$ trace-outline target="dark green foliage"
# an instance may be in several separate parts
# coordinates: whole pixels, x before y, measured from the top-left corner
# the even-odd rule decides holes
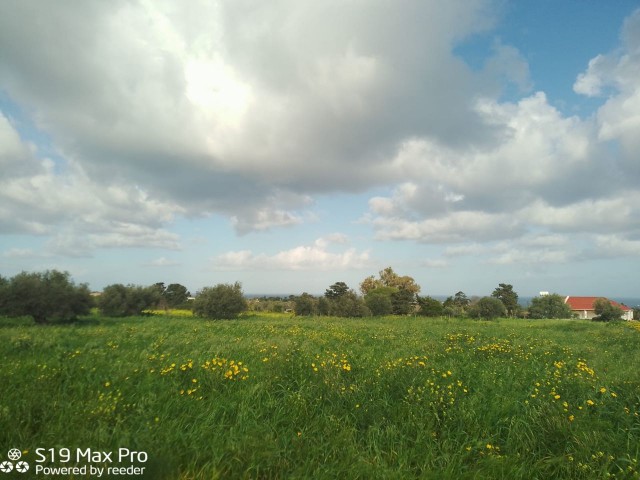
[[[320,315],[327,316],[331,315],[332,305],[332,301],[327,298],[328,297],[323,296],[318,299],[317,310],[318,308],[318,314]]]
[[[509,284],[500,283],[498,287],[494,291],[491,296],[498,299],[502,302],[506,309],[508,315],[511,316],[515,315],[519,311],[518,298],[518,294],[513,290],[513,286]]]
[[[604,298],[597,298],[594,303],[594,309],[597,316],[592,320],[597,321],[609,322],[612,321],[620,320],[623,313],[622,309],[612,304],[608,299]]]
[[[294,303],[294,310],[296,315],[305,316],[310,316],[316,314],[317,310],[317,300],[311,295],[305,292],[301,295],[295,298]]]
[[[175,308],[187,302],[188,298],[190,294],[186,287],[178,283],[168,284],[162,295],[166,303],[169,308]]]
[[[391,294],[385,294],[380,291],[388,287],[383,287],[370,291],[365,297],[365,302],[372,315],[377,316],[382,316],[391,314],[393,310],[393,307],[391,299]]]
[[[563,297],[557,294],[552,294],[533,298],[529,307],[529,317],[533,319],[541,319],[545,318],[552,319],[571,318],[572,314],[570,306],[565,303]]]
[[[502,301],[494,297],[483,297],[474,304],[469,307],[468,311],[470,318],[493,319],[503,316],[507,313],[506,309]]]
[[[420,308],[419,309],[418,314],[429,317],[438,317],[444,315],[444,309],[443,304],[436,299],[429,296],[423,297],[418,296],[417,301]]]
[[[346,283],[342,282],[336,282],[328,288],[325,292],[325,297],[331,299],[335,299],[340,297],[348,293],[349,289]]]
[[[321,315],[326,315],[346,317],[360,317],[369,315],[370,312],[362,298],[357,295],[355,291],[351,290],[345,282],[336,282],[325,291],[324,297],[320,298],[318,302],[318,313]]]
[[[194,314],[202,317],[214,319],[230,319],[235,318],[241,313],[247,309],[247,303],[244,297],[240,282],[232,284],[219,284],[213,287],[205,287],[197,296],[194,302],[193,309]]]
[[[394,292],[391,296],[391,300],[393,309],[393,313],[399,315],[404,315],[408,314],[412,312],[414,308],[413,303],[415,300],[415,294],[414,292],[401,288]]]
[[[50,271],[29,273],[23,272],[8,280],[0,277],[0,314],[12,316],[31,316],[37,324],[74,320],[79,315],[85,315],[89,313],[92,304],[92,300],[87,284],[75,285],[68,272],[62,272],[55,270]]]
[[[365,303],[372,313],[374,315],[379,316],[388,315],[393,313],[393,308],[392,295],[398,291],[397,287],[384,286],[380,286],[369,291],[364,297]]]
[[[131,285],[114,284],[106,286],[98,300],[98,307],[104,316],[119,317],[138,315],[142,314],[144,310],[152,308],[157,305],[161,298],[161,293],[158,284],[146,287]]]
[[[461,317],[465,315],[468,307],[470,303],[469,299],[463,291],[459,291],[452,297],[448,297],[443,303],[443,314],[450,316]]]
[[[330,309],[330,315],[344,317],[362,317],[370,315],[370,312],[363,299],[356,294],[352,289],[345,294],[330,301],[331,306]]]

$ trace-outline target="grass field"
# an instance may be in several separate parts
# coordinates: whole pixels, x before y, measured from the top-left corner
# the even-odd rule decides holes
[[[281,478],[399,479],[404,478],[462,479],[469,478],[547,479],[640,478],[640,331],[626,323],[602,324],[583,321],[481,321],[409,318],[367,319],[249,317],[231,322],[167,317],[110,320],[97,317],[77,325],[37,327],[25,320],[0,319],[0,461],[11,447],[21,448],[34,473],[37,448],[115,450],[122,448],[147,452],[144,479]],[[15,471],[0,478],[29,478]]]

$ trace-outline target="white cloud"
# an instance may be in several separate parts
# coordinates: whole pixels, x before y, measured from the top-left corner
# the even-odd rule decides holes
[[[21,138],[6,112],[0,115],[0,232],[44,235],[49,253],[90,256],[95,249],[127,247],[181,248],[180,238],[169,230],[176,216],[202,217],[223,213],[239,234],[301,225],[310,219],[315,196],[389,189],[390,193],[371,198],[365,219],[375,230],[377,239],[448,244],[444,257],[487,255],[504,264],[530,258],[562,259],[570,247],[562,243],[568,235],[584,233],[595,247],[594,236],[615,232],[620,239],[636,237],[640,212],[637,184],[640,176],[640,9],[625,21],[620,49],[595,56],[574,84],[575,92],[602,98],[603,105],[591,119],[564,115],[539,91],[512,102],[500,101],[500,91],[511,84],[524,93],[532,84],[527,63],[515,47],[497,42],[478,72],[453,53],[460,41],[489,31],[496,20],[497,3],[490,0],[371,2],[328,1],[315,4],[293,0],[226,2],[217,0],[194,2],[177,11],[172,1],[67,4],[26,1],[0,5],[0,89],[28,118],[58,154],[50,160]],[[237,250],[215,259],[220,268],[304,269],[357,268],[369,261],[369,253],[347,248],[347,239],[338,235],[274,254]],[[492,250],[501,240],[510,240],[512,249]],[[634,246],[625,242],[618,251]]]
[[[640,8],[625,20],[621,36],[622,46],[611,53],[598,55],[591,60],[586,71],[578,76],[573,89],[578,93],[590,96],[607,95],[605,103],[597,112],[598,138],[602,141],[617,141],[622,147],[617,155],[622,161],[616,162],[616,167],[622,169],[622,174],[637,179],[640,174],[640,167],[637,160],[640,149],[640,137],[637,133],[640,129]]]
[[[165,257],[159,257],[144,265],[152,266],[153,267],[157,267],[176,266],[180,264],[179,262],[172,260],[168,259]]]
[[[337,270],[360,269],[370,266],[370,255],[368,251],[359,252],[354,248],[348,248],[340,252],[332,252],[327,249],[331,243],[344,243],[346,237],[334,234],[328,238],[319,239],[311,245],[299,246],[270,255],[264,253],[256,254],[249,250],[231,251],[218,256],[214,260],[215,269],[243,270],[247,269],[270,270],[309,270],[332,271]]]
[[[445,268],[450,265],[449,264],[446,260],[442,259],[427,259],[419,263],[423,266],[427,268],[434,269],[438,269]]]
[[[620,236],[611,234],[609,235],[598,235],[595,240],[595,247],[596,247],[592,253],[594,256],[607,257],[636,257],[640,255],[640,240],[636,239],[622,238]]]
[[[2,253],[2,257],[8,258],[25,259],[43,257],[48,255],[42,252],[38,252],[32,249],[24,248],[12,248]]]
[[[474,98],[495,79],[478,78],[451,50],[467,36],[488,30],[495,20],[490,0],[449,1],[442,5],[413,0],[399,8],[382,1],[350,4],[334,0],[315,5],[291,0],[272,2],[222,2],[213,0],[178,9],[169,1],[49,6],[27,1],[13,6],[0,6],[0,84],[9,97],[30,112],[36,125],[48,134],[67,161],[75,162],[94,183],[136,185],[150,198],[195,215],[221,213],[228,216],[240,233],[298,224],[304,216],[298,197],[334,191],[358,191],[403,175],[387,162],[399,145],[414,135],[431,135],[449,144],[469,143],[469,137],[482,138],[488,129],[470,106]],[[519,81],[517,56],[506,46],[500,48],[499,56],[510,60],[509,75]],[[286,199],[271,205],[274,195]],[[68,58],[73,58],[73,69],[68,69]]]
[[[151,199],[141,189],[131,186],[97,182],[89,178],[79,165],[70,163],[61,171],[52,160],[38,158],[35,153],[21,142],[16,131],[4,116],[0,114],[0,138],[10,140],[1,147],[0,158],[7,158],[18,166],[6,168],[0,182],[0,224],[3,232],[45,235],[49,237],[45,253],[72,256],[87,256],[97,248],[126,247],[132,246],[178,249],[179,244],[178,236],[162,228],[180,209],[175,206]]]

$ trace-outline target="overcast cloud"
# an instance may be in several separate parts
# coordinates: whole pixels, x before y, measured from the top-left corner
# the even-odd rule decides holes
[[[453,52],[465,40],[491,31],[500,20],[503,3],[486,0],[377,2],[331,0],[319,3],[296,0],[188,2],[179,6],[173,1],[20,1],[0,2],[0,92],[5,100],[0,117],[0,230],[4,233],[45,235],[48,255],[85,256],[100,248],[150,247],[173,252],[184,248],[184,240],[169,228],[177,218],[202,218],[222,214],[239,235],[301,225],[313,220],[316,199],[336,193],[360,194],[381,189],[390,193],[371,195],[368,210],[352,220],[371,226],[378,240],[443,245],[443,255],[423,262],[428,267],[444,268],[452,258],[481,253],[494,263],[569,262],[586,255],[609,257],[639,255],[640,246],[640,10],[629,16],[621,27],[620,44],[614,51],[597,52],[574,82],[575,93],[602,101],[593,116],[566,115],[551,104],[543,91],[537,91],[527,62],[516,46],[497,40],[484,60],[473,68]],[[319,241],[313,244],[285,246],[271,253],[239,249],[212,256],[216,268],[307,269],[365,267],[371,263],[372,252],[342,243]],[[156,255],[155,267],[177,264],[165,256]],[[23,133],[36,127],[40,142]],[[16,248],[4,254],[25,255],[24,249]]]

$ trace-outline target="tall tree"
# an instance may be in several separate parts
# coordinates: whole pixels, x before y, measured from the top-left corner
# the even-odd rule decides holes
[[[325,292],[325,297],[331,299],[335,299],[345,295],[349,292],[349,286],[344,282],[336,282],[328,288]]]
[[[417,294],[420,290],[420,287],[411,276],[399,276],[390,266],[379,272],[379,278],[376,279],[375,276],[370,276],[366,278],[361,282],[360,287],[361,292],[365,295],[375,289],[382,287],[391,287],[408,291],[413,294]]]
[[[166,302],[169,308],[174,308],[185,303],[190,295],[190,293],[185,286],[177,283],[172,283],[167,286],[162,295]]]
[[[458,291],[455,295],[447,298],[443,303],[443,314],[452,316],[461,317],[465,314],[471,302],[464,292]]]
[[[501,301],[506,309],[508,315],[511,316],[515,315],[519,308],[518,301],[518,294],[513,290],[513,286],[509,284],[500,283],[498,287],[494,290],[491,296]]]

